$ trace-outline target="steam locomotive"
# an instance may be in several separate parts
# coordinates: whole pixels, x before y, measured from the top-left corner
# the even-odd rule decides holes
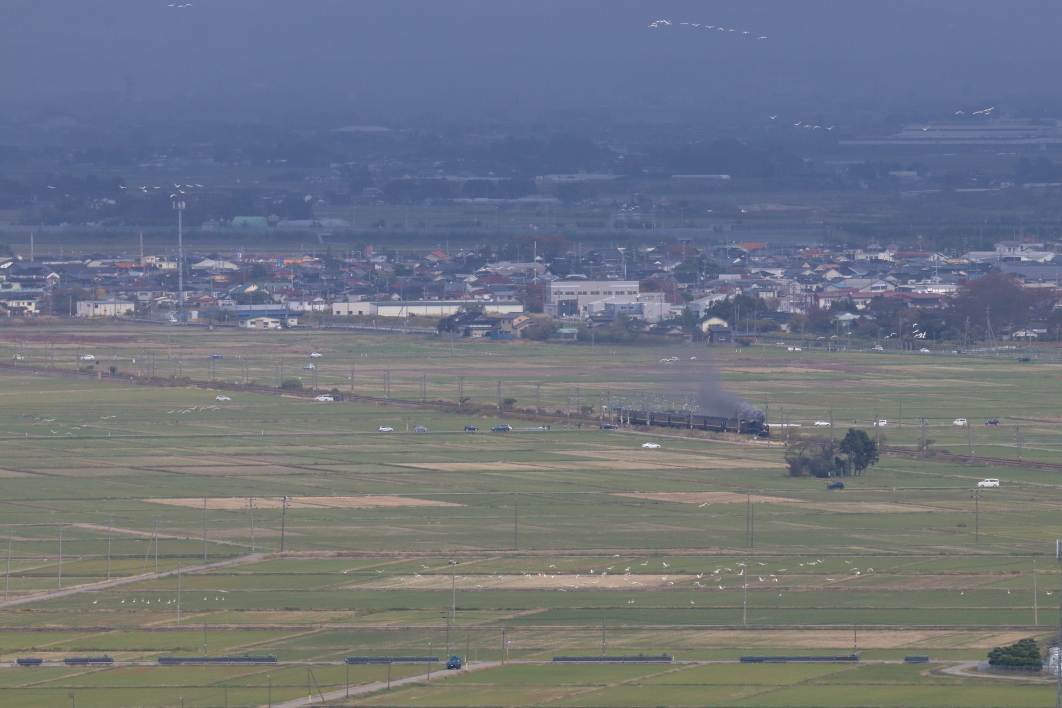
[[[770,433],[769,428],[764,421],[757,419],[728,418],[691,413],[672,413],[626,409],[618,409],[615,422],[633,425],[643,425],[693,429],[717,432],[729,432],[757,436],[763,438],[769,437]]]

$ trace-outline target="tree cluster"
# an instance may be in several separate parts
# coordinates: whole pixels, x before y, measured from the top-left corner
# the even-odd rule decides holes
[[[812,437],[800,439],[790,444],[785,454],[790,476],[797,477],[812,476],[822,478],[859,475],[880,460],[877,444],[865,431],[851,428],[841,441],[823,437]]]
[[[995,666],[1034,668],[1038,669],[1042,667],[1042,662],[1040,650],[1035,639],[1027,638],[1008,646],[995,648],[988,653],[989,664]]]

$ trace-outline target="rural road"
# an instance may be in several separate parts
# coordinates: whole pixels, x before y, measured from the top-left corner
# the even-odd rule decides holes
[[[101,590],[144,581],[174,576],[178,573],[177,569],[169,571],[131,576],[97,583],[76,586],[68,589],[59,590],[6,601],[0,602],[0,609],[29,603],[44,600],[56,599],[89,591]],[[270,555],[266,553],[255,553],[218,562],[186,567],[179,570],[183,573],[216,569],[247,562],[257,561]]]
[[[320,694],[314,696],[281,703],[273,704],[273,708],[297,708],[310,705],[315,702],[320,704],[326,701],[343,698],[347,696],[347,689],[325,693],[323,702]],[[460,676],[472,671],[479,671],[500,666],[502,662],[481,662],[474,665],[466,665],[466,670],[460,671],[448,671],[444,669],[430,674],[438,679],[454,676]],[[355,695],[371,693],[389,688],[387,682],[379,682],[349,688],[349,695]],[[397,679],[390,682],[391,687],[428,680],[430,675],[426,673],[420,675]]]
[[[1046,683],[1049,678],[1053,684],[1054,680],[1050,675],[1034,676],[1011,675],[996,673],[977,673],[973,674],[969,673],[969,669],[976,669],[979,661],[963,661],[939,670],[942,674],[946,674],[968,678],[975,676],[979,678],[994,678],[1010,680],[1027,681],[1042,683]]]

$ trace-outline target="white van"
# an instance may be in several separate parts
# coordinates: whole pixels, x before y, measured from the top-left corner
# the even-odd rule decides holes
[[[990,478],[983,480],[977,484],[977,488],[996,488],[1000,487],[1000,483],[999,479]]]
[[[953,421],[953,426],[968,426],[968,421],[964,418],[958,418]]]

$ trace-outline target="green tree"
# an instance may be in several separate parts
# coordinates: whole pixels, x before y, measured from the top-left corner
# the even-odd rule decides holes
[[[1021,667],[1038,669],[1042,668],[1041,652],[1034,638],[1027,638],[1005,647],[996,647],[988,653],[989,665],[1011,667]]]
[[[840,468],[847,475],[856,475],[860,474],[879,460],[879,454],[876,443],[864,430],[850,428],[838,447],[838,451],[843,454],[846,458],[838,458]]]

